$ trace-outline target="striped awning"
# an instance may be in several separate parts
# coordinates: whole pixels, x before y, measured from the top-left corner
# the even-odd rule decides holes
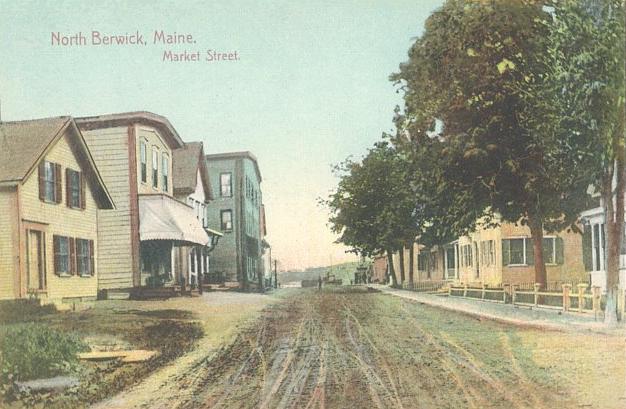
[[[141,241],[152,240],[170,240],[197,244],[205,246],[210,243],[209,236],[196,216],[193,208],[166,195],[159,194],[157,195],[139,195],[139,232]]]

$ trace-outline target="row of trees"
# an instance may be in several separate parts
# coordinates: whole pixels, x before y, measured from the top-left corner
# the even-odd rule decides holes
[[[615,320],[620,248],[624,234],[624,165],[625,7],[621,0],[493,0],[449,0],[428,18],[423,35],[410,47],[409,58],[391,78],[404,97],[404,108],[396,108],[394,135],[385,134],[361,161],[347,160],[335,168],[341,179],[336,190],[324,202],[331,210],[330,224],[342,243],[367,256],[386,253],[392,267],[391,254],[419,237],[420,243],[430,245],[443,244],[474,229],[478,220],[488,223],[511,222],[530,226],[535,258],[535,281],[545,286],[546,274],[542,243],[544,231],[554,232],[567,228],[579,231],[579,213],[589,207],[592,190],[601,194],[606,216],[607,321]],[[395,285],[396,279],[394,269],[390,272]]]

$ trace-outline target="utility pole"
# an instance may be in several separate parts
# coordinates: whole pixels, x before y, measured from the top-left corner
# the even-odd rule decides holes
[[[277,260],[274,260],[274,272],[275,284],[275,288],[278,288],[277,273]]]

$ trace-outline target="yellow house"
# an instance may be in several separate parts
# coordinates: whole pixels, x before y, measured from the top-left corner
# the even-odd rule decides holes
[[[503,223],[496,227],[480,226],[473,232],[445,245],[426,248],[415,242],[414,247],[414,281],[447,281],[472,285],[530,284],[534,283],[534,251],[529,227],[510,223]],[[570,231],[562,231],[555,234],[544,232],[543,248],[548,284],[577,281],[587,281],[589,276],[586,271],[583,248],[583,235]],[[404,253],[405,282],[409,280],[409,249],[405,248]],[[399,278],[400,259],[399,254],[394,254],[394,263]]]
[[[113,209],[113,203],[82,135],[71,116],[0,123],[0,299],[39,298],[44,302],[95,299],[97,292],[98,267],[97,209]]]

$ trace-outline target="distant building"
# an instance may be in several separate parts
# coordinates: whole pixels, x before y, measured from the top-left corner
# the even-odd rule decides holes
[[[262,180],[256,157],[249,152],[231,152],[233,153],[211,154],[205,156],[214,200],[207,207],[207,218],[209,225],[220,226],[219,230],[224,234],[212,255],[211,261],[213,273],[222,274],[227,282],[236,283],[243,288],[254,288],[264,284],[263,245],[265,226],[260,185]]]
[[[0,123],[0,227],[0,299],[37,298],[45,302],[57,303],[75,300],[95,299],[97,295],[98,281],[102,266],[97,235],[97,214],[100,209],[114,209],[114,204],[80,131],[71,117],[57,117],[33,120]]]
[[[386,284],[388,281],[388,272],[387,259],[386,254],[384,255],[378,256],[373,259],[373,263],[372,282],[377,283]]]

